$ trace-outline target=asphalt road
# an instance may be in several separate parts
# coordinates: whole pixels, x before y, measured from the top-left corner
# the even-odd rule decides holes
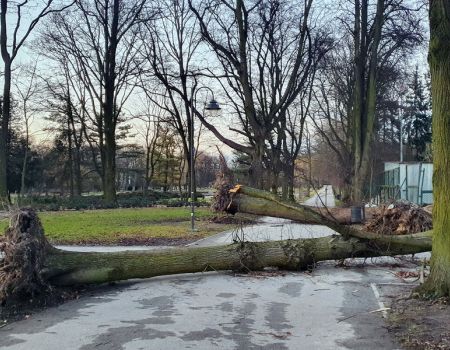
[[[400,269],[417,269],[416,265],[404,261],[396,262],[395,269],[386,258],[377,258],[360,267],[362,260],[349,261],[354,265],[346,268],[335,267],[333,262],[323,262],[311,273],[290,273],[271,272],[253,275],[235,275],[231,273],[210,272],[159,277],[145,280],[120,283],[114,286],[105,286],[91,294],[57,307],[48,309],[25,320],[8,325],[0,329],[0,348],[17,350],[88,349],[168,349],[397,349],[398,345],[386,329],[383,317],[390,299],[411,286],[395,276],[395,272]],[[272,231],[265,230],[265,239],[278,239],[286,224],[293,233],[297,231],[291,222],[269,220],[265,224],[273,226]],[[217,244],[211,238],[209,244]]]
[[[317,191],[317,193],[303,203],[303,205],[319,207],[335,207],[335,197],[331,185],[324,185],[322,188]]]

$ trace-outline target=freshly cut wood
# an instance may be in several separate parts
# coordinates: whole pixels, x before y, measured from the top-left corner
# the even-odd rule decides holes
[[[129,251],[108,253],[88,252],[70,252],[57,249],[47,242],[40,222],[35,212],[29,209],[20,210],[12,216],[11,225],[6,232],[5,238],[1,245],[4,257],[0,264],[0,299],[26,297],[50,290],[54,286],[61,285],[65,286],[97,283],[174,274],[200,272],[210,270],[260,270],[266,267],[276,267],[289,270],[299,270],[313,267],[319,261],[359,257],[367,257],[408,254],[431,250],[431,233],[401,236],[382,236],[371,233],[354,233],[353,229],[326,221],[322,223],[320,214],[305,208],[298,208],[284,204],[278,207],[275,202],[263,198],[271,194],[264,194],[255,200],[245,202],[249,197],[241,194],[242,188],[233,194],[232,206],[258,203],[262,206],[263,210],[256,210],[259,215],[262,211],[282,217],[295,215],[304,222],[326,224],[343,234],[317,238],[262,242],[258,243],[244,241],[224,246],[202,247],[189,247],[152,251]],[[247,193],[255,190],[247,189]]]

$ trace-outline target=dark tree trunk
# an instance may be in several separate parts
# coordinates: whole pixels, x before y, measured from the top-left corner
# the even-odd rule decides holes
[[[446,0],[431,0],[430,5],[430,30],[429,61],[431,76],[433,120],[433,179],[434,195],[433,218],[433,245],[432,250],[431,273],[423,288],[426,293],[432,296],[450,296],[450,290],[450,199],[450,70],[450,2]]]
[[[11,87],[11,65],[9,61],[4,57],[4,62],[5,62],[3,78],[4,79],[3,94],[1,116],[2,114],[0,137],[0,199],[3,201],[9,202],[8,193],[8,184],[7,173],[9,149],[9,134],[10,112],[11,107],[10,103],[11,99],[10,93]]]
[[[114,0],[113,7],[113,15],[110,32],[106,37],[109,39],[105,60],[105,83],[104,120],[104,135],[105,139],[104,150],[104,162],[103,166],[104,188],[104,199],[107,204],[114,206],[117,204],[116,191],[116,125],[118,116],[115,104],[116,84],[116,56],[118,40],[119,12],[120,4],[120,0]]]

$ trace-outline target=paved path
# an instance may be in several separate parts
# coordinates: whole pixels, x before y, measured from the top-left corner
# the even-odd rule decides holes
[[[258,242],[270,240],[277,240],[319,237],[328,236],[336,232],[326,226],[318,225],[312,225],[300,224],[284,219],[269,217],[264,217],[258,224],[244,227],[243,229],[239,228],[221,233],[189,244],[191,246],[209,246],[229,244],[235,241],[247,241]]]
[[[163,350],[186,349],[398,349],[397,345],[385,328],[382,312],[370,312],[384,307],[388,295],[397,295],[406,285],[394,275],[395,269],[386,264],[386,259],[381,258],[370,261],[368,265],[344,269],[335,267],[333,262],[323,262],[311,273],[271,273],[251,275],[239,275],[211,272],[160,277],[139,281],[124,282],[113,286],[107,286],[92,294],[31,316],[29,319],[8,325],[0,329],[0,348],[13,350],[92,349],[159,349]],[[281,234],[290,236],[323,234],[323,231],[282,220],[266,219],[258,233],[255,228],[246,230],[246,237],[251,237],[252,231],[257,239],[279,239]],[[223,234],[214,239],[199,241],[198,245],[225,243]],[[407,268],[417,268],[409,263],[402,263]],[[362,260],[354,260],[353,264],[361,264]]]
[[[395,293],[399,286],[389,284],[396,281],[389,269],[369,268],[339,269],[329,264],[323,264],[313,274],[295,273],[266,278],[217,273],[190,274],[168,277],[159,277],[136,283],[123,283],[99,293],[45,311],[26,320],[9,325],[0,330],[0,348],[5,349],[27,350],[92,349],[112,350],[117,349],[298,349],[398,349],[397,345],[385,328],[381,312],[370,313],[380,308],[381,300],[373,293]]]
[[[332,187],[331,185],[324,185],[324,186],[316,192],[318,193],[314,195],[303,203],[303,204],[308,206],[323,207],[335,207],[335,199]]]

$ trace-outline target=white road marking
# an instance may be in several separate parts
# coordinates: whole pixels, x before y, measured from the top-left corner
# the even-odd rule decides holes
[[[375,283],[371,283],[370,285],[377,300],[379,306],[382,311],[383,318],[387,318],[387,309],[384,304],[381,300],[380,294],[377,287]]]

